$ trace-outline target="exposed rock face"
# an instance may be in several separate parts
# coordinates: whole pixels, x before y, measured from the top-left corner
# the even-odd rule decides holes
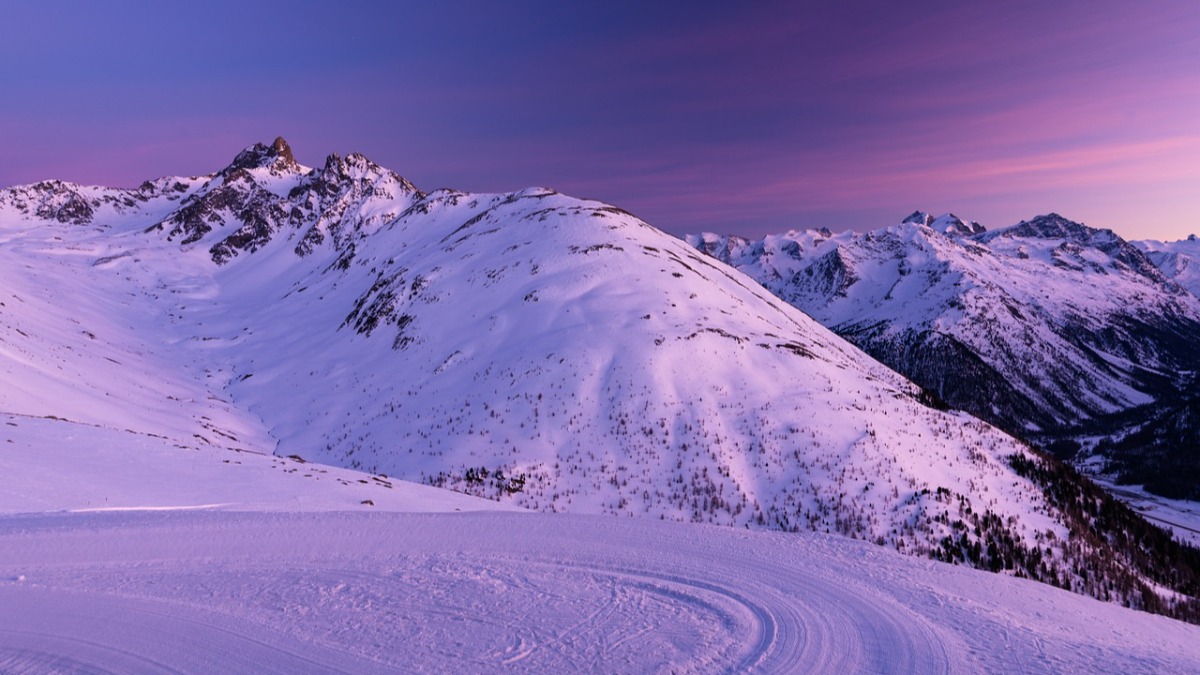
[[[241,151],[234,159],[229,166],[219,172],[220,175],[229,176],[238,172],[256,169],[267,169],[273,176],[301,170],[295,160],[291,148],[282,137],[277,137],[270,146],[261,143],[257,143]]]
[[[275,156],[284,162],[290,165],[296,165],[296,163],[290,147],[282,137],[277,137],[272,144],[271,149]]]
[[[213,260],[220,265],[243,253],[252,253],[266,244],[280,231],[295,242],[297,254],[307,254],[330,237],[336,242],[395,217],[422,194],[407,180],[358,154],[329,156],[321,169],[304,168],[295,162],[290,146],[280,137],[270,146],[256,144],[240,152],[226,168],[217,173],[184,200],[179,208],[148,229],[166,231],[169,238],[187,246],[208,239],[214,230],[221,235],[209,248]],[[368,208],[370,201],[384,206],[379,210]]]

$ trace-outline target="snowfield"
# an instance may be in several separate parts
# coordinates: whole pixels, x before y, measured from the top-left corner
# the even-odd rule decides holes
[[[210,509],[267,511],[394,510],[410,512],[492,510],[520,511],[518,507],[382,476],[305,462],[296,457],[279,457],[263,452],[217,448],[201,444],[188,445],[149,434],[118,430],[67,421],[0,413],[0,473],[4,484],[0,494],[0,514],[60,511],[70,512]]]
[[[1200,668],[1200,627],[1137,612],[1032,582],[906,556],[867,543],[814,533],[787,534],[629,518],[514,512],[511,506],[394,479],[251,452],[181,444],[166,438],[58,420],[9,414],[0,422],[0,672],[228,673],[389,672],[1194,672]]]
[[[1200,628],[1099,602],[1032,582],[906,557],[870,544],[815,534],[794,535],[610,517],[503,513],[415,514],[378,512],[276,513],[175,511],[11,515],[0,520],[0,670],[6,672],[748,672],[1195,672],[1200,666]]]

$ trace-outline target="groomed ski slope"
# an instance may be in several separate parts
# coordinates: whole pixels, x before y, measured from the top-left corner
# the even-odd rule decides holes
[[[0,673],[641,672],[1195,672],[1200,669],[1200,629],[1033,583],[904,556],[863,542],[815,534],[784,534],[629,518],[484,511],[501,505],[423,486],[253,453],[180,447],[164,439],[55,420],[4,415],[0,420],[0,461],[7,476],[0,514]]]
[[[502,513],[414,514],[376,512],[278,513],[177,511],[36,514],[3,518],[0,551],[0,669],[4,672],[655,672],[882,672],[915,673],[1011,672],[1196,672],[1200,665],[1200,629],[1027,582],[900,556],[875,546],[814,534],[791,535],[608,517]]]

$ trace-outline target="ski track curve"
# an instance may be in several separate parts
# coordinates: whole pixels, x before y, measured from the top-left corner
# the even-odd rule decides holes
[[[650,591],[671,596],[680,602],[712,607],[717,605],[704,598],[719,597],[728,605],[741,608],[749,621],[734,622],[729,614],[727,630],[739,630],[738,643],[750,646],[739,653],[727,672],[885,672],[942,673],[951,671],[939,639],[921,618],[879,598],[868,598],[862,589],[853,589],[831,579],[780,573],[769,566],[747,568],[742,564],[735,568],[709,560],[708,575],[703,580],[665,571],[594,567],[586,568],[564,561],[554,566],[563,569],[583,569],[627,579]]]
[[[427,672],[931,673],[1021,670],[1039,664],[1068,671],[1074,662],[1150,673],[1186,667],[1192,657],[1121,650],[1125,637],[1097,650],[1085,637],[1057,635],[1024,622],[1013,602],[999,604],[971,571],[904,558],[868,545],[826,537],[764,533],[632,519],[540,514],[269,513],[194,510],[39,514],[0,517],[0,672],[231,673]],[[1089,613],[1121,611],[1064,593],[1045,600]],[[1193,629],[1162,620],[1161,635]]]

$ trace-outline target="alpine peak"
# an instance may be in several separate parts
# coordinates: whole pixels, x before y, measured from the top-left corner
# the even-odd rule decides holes
[[[1084,243],[1102,231],[1091,228],[1081,223],[1070,220],[1056,213],[1051,213],[1037,216],[1027,221],[1022,221],[1004,232],[1004,236],[1014,237],[1032,237],[1046,239],[1065,239]]]
[[[271,149],[275,155],[288,161],[295,162],[294,157],[291,149],[289,145],[283,137],[279,136],[272,143]]]
[[[222,173],[228,175],[240,170],[263,168],[269,169],[274,173],[293,172],[299,170],[299,166],[288,143],[281,137],[277,137],[270,146],[261,143],[257,143],[242,150]]]
[[[930,225],[931,228],[938,232],[949,235],[956,236],[970,236],[984,233],[987,229],[982,225],[975,221],[964,221],[952,213],[946,213],[934,220]]]
[[[930,214],[923,211],[917,210],[901,221],[902,224],[906,224],[929,225],[933,220]]]

